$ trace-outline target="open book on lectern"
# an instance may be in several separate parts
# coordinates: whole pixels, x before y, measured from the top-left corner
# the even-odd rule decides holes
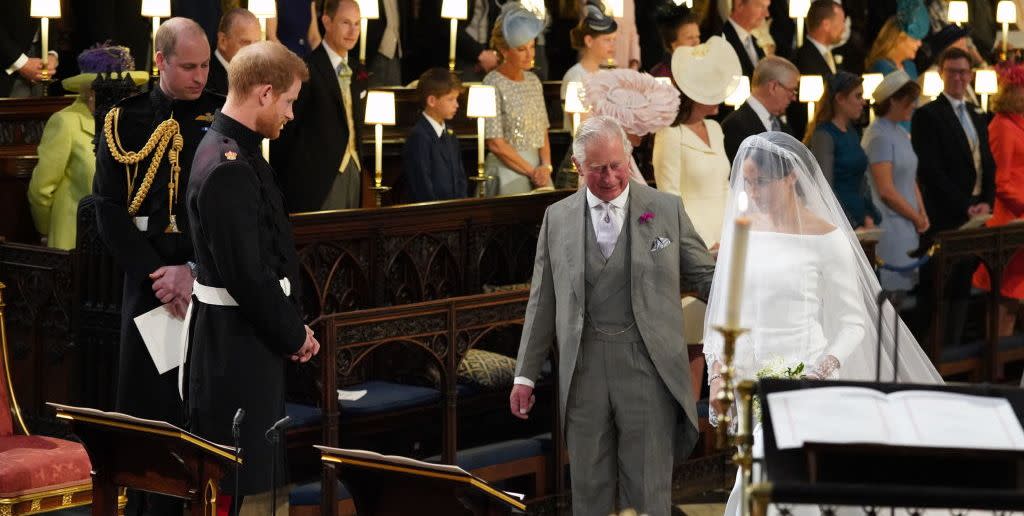
[[[66,405],[50,402],[45,403],[56,410],[58,418],[67,419],[75,419],[110,426],[122,425],[129,428],[140,427],[166,435],[169,434],[188,435],[190,440],[198,441],[233,455],[235,452],[235,448],[206,440],[168,422],[141,418],[117,412],[109,412],[91,408]]]
[[[808,442],[837,444],[862,443],[903,446],[971,449],[1024,450],[1024,431],[1010,403],[1004,398],[980,396],[938,391],[918,390],[899,391],[888,394],[873,389],[860,387],[825,387],[768,393],[767,398],[777,449],[801,448]]]
[[[373,468],[392,469],[403,467],[414,471],[438,473],[449,477],[454,477],[462,479],[468,483],[487,485],[487,482],[458,466],[454,465],[425,462],[401,456],[385,455],[366,450],[333,448],[319,445],[313,445],[318,450],[336,457],[349,464]],[[521,500],[525,498],[523,494],[502,491],[502,493]]]

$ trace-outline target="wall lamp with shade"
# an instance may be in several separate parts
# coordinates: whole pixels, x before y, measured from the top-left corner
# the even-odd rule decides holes
[[[799,88],[799,101],[808,103],[808,121],[814,120],[815,107],[816,103],[820,100],[824,93],[824,84],[823,77],[819,75],[805,75],[800,77]]]
[[[375,129],[375,155],[374,184],[371,188],[375,194],[377,207],[381,206],[383,193],[391,189],[382,185],[382,153],[383,125],[396,125],[395,95],[393,91],[372,90],[367,93],[364,123],[368,125],[373,125]]]
[[[170,0],[143,0],[141,6],[141,16],[151,18],[152,24],[152,32],[151,36],[152,44],[152,66],[151,77],[156,78],[159,76],[159,72],[156,61],[156,37],[160,24],[161,18],[169,18],[171,15],[171,9]]]
[[[457,33],[457,26],[458,20],[466,20],[468,17],[468,9],[467,0],[443,0],[441,7],[441,17],[450,19],[449,63],[449,70],[454,72],[455,66],[456,47]]]
[[[489,85],[475,84],[470,86],[468,93],[467,108],[467,117],[477,118],[477,176],[470,178],[477,183],[476,192],[478,197],[485,197],[486,183],[490,178],[485,174],[484,161],[485,146],[484,139],[486,118],[493,118],[497,116],[496,105],[496,91],[494,87]]]
[[[360,64],[365,65],[366,59],[366,54],[368,22],[369,19],[380,19],[379,0],[356,0],[360,8],[360,47],[359,58]]]
[[[987,69],[981,69],[976,72],[974,92],[981,96],[981,107],[983,111],[988,112],[988,104],[989,96],[998,92],[998,85],[996,70]]]

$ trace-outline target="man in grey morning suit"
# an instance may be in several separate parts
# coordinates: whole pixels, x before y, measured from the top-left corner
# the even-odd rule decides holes
[[[641,183],[629,181],[630,146],[619,124],[609,117],[598,116],[584,122],[573,144],[574,163],[586,188],[548,208],[540,231],[531,291],[510,402],[513,415],[525,419],[534,403],[533,387],[553,341],[558,341],[560,404],[570,462],[574,515],[605,515],[627,506],[652,516],[668,515],[671,507],[671,477],[674,462],[689,455],[697,436],[697,414],[691,387],[680,300],[682,292],[697,292],[700,298],[707,299],[715,264],[676,196],[661,193]]]

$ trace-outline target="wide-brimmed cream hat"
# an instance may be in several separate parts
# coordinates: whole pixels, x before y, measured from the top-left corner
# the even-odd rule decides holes
[[[879,103],[884,101],[890,97],[906,84],[912,80],[905,70],[896,70],[886,75],[873,92],[872,96],[875,103]]]
[[[142,71],[134,71],[134,61],[131,56],[130,51],[127,47],[102,44],[85,50],[78,56],[77,60],[81,73],[63,80],[61,84],[65,90],[77,93],[94,81],[99,73],[119,72],[128,74],[136,85],[145,84],[149,78],[149,73]]]
[[[708,105],[716,105],[722,103],[739,85],[742,71],[739,59],[732,47],[723,37],[713,36],[704,43],[693,47],[680,46],[673,53],[671,63],[672,76],[681,91],[688,97],[698,103]]]

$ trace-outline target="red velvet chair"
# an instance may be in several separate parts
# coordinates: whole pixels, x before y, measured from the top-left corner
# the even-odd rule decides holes
[[[11,370],[8,359],[3,296],[4,285],[0,282],[0,516],[27,515],[90,504],[92,499],[91,484],[91,464],[84,448],[80,443],[50,437],[30,435],[20,413],[10,376]]]

